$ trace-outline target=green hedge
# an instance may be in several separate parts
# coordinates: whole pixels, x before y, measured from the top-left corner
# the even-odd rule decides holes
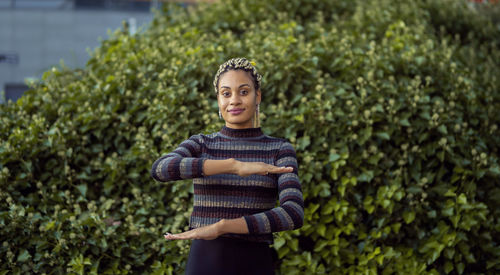
[[[263,76],[262,126],[266,134],[289,138],[297,151],[306,207],[305,225],[299,230],[276,234],[275,247],[281,261],[281,274],[499,274],[500,268],[500,170],[498,161],[500,112],[500,27],[461,1],[317,0],[233,0],[186,9],[171,5],[158,12],[150,27],[132,36],[125,30],[117,30],[94,51],[85,68],[72,70],[61,67],[46,72],[19,101],[0,106],[0,274],[46,273],[51,274],[182,274],[189,247],[189,241],[165,242],[161,233],[186,231],[193,198],[190,180],[164,184],[153,181],[148,172],[154,160],[194,133],[218,131],[224,122],[219,120],[211,83],[219,64],[231,57],[244,56],[254,60]]]

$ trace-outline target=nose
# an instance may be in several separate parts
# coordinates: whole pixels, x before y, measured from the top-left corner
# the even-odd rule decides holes
[[[241,99],[239,94],[237,92],[233,92],[230,98],[230,105],[237,105],[241,103]]]

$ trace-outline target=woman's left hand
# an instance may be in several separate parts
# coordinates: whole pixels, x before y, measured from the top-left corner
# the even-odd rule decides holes
[[[221,235],[222,234],[220,230],[218,222],[210,225],[190,230],[182,233],[174,234],[166,233],[164,236],[165,239],[170,240],[187,240],[196,239],[211,240],[215,239]]]

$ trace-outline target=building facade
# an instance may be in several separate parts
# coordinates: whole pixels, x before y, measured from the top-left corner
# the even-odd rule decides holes
[[[159,8],[159,1],[109,0],[0,0],[0,104],[9,99],[15,101],[28,88],[26,84],[29,79],[39,79],[44,72],[62,63],[69,68],[83,68],[89,58],[89,52],[100,45],[100,39],[108,39],[108,33],[122,27],[124,21],[128,22],[130,32],[140,31],[147,26],[154,16],[150,8]]]

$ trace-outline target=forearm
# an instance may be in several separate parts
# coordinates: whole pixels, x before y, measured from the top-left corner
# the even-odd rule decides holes
[[[219,174],[237,174],[238,166],[240,162],[232,158],[223,160],[214,160],[198,158],[171,156],[167,155],[155,161],[152,167],[151,174],[153,178],[159,181],[170,181],[191,178],[197,178],[203,176],[201,175],[208,176]]]
[[[200,158],[174,156],[173,154],[169,154],[160,158],[153,163],[151,171],[151,176],[156,180],[164,182],[194,178],[198,178],[202,176],[202,172],[204,159]]]
[[[232,158],[229,159],[221,160],[214,160],[208,159],[204,161],[203,168],[203,174],[206,176],[214,175],[219,174],[237,174],[237,165],[240,162]]]
[[[242,217],[235,219],[223,219],[218,222],[219,230],[220,234],[232,233],[239,234],[247,234],[249,233],[247,225],[245,219]]]

